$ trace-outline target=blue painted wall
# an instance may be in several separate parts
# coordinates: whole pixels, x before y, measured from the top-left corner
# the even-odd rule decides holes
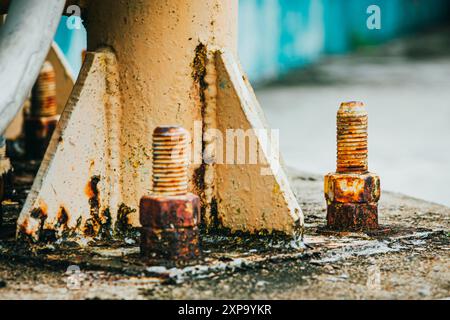
[[[257,82],[276,77],[294,68],[301,67],[314,62],[324,55],[331,54],[344,54],[364,45],[376,45],[397,37],[441,22],[449,17],[450,1],[446,0],[240,0],[239,22],[240,26],[239,43],[239,50],[242,63],[251,80]],[[81,51],[86,45],[86,33],[84,29],[70,31],[66,26],[67,18],[63,17],[55,39],[68,57],[76,76],[81,65]],[[381,10],[381,30],[369,30],[365,24],[369,16],[366,12],[369,5],[378,5]]]
[[[63,16],[61,21],[59,25],[55,36],[55,40],[65,55],[72,69],[74,76],[77,76],[81,67],[82,61],[82,51],[86,48],[87,44],[87,35],[86,31],[83,26],[79,29],[74,29],[70,30],[67,26],[67,22],[68,18]]]
[[[259,81],[275,77],[293,68],[301,67],[318,60],[321,56],[329,54],[345,54],[363,45],[377,45],[399,36],[407,34],[442,22],[449,17],[450,1],[444,0],[240,0],[240,30],[239,49],[242,63],[251,80]],[[367,25],[367,8],[371,5],[378,5],[381,10],[381,30],[368,30]]]

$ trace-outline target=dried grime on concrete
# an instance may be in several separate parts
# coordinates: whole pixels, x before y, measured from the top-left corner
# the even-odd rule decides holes
[[[216,298],[220,299],[341,298],[444,298],[449,296],[449,224],[450,209],[395,194],[387,193],[380,204],[380,224],[385,227],[380,231],[368,235],[360,233],[332,233],[324,231],[326,206],[321,196],[322,183],[320,177],[294,172],[290,174],[295,192],[301,197],[306,214],[306,233],[304,239],[280,235],[262,236],[215,234],[203,235],[202,244],[204,253],[201,258],[181,266],[164,260],[142,260],[137,242],[129,241],[109,243],[106,247],[100,242],[91,247],[80,248],[76,243],[66,243],[59,246],[42,244],[28,247],[14,240],[14,233],[8,233],[7,229],[13,229],[25,193],[19,190],[27,190],[33,176],[25,172],[17,177],[18,191],[16,197],[7,202],[5,224],[1,234],[2,244],[0,250],[0,278],[5,284],[0,293],[1,298],[39,298],[76,299],[99,298],[152,299],[187,299]],[[73,277],[65,272],[70,265],[77,265],[82,272],[75,278],[80,283],[76,290],[66,284]],[[402,223],[397,219],[402,216]]]

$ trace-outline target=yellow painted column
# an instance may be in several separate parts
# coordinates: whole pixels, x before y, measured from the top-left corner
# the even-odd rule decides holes
[[[268,146],[265,134],[270,132],[253,91],[240,67],[237,55],[237,30],[238,0],[131,0],[125,1],[93,0],[82,10],[88,31],[88,53],[79,77],[53,137],[32,189],[18,221],[18,234],[34,240],[41,240],[42,232],[55,234],[56,239],[67,234],[85,244],[85,238],[98,238],[121,235],[130,226],[139,226],[139,199],[152,191],[152,133],[157,126],[170,125],[185,127],[191,136],[191,166],[189,172],[189,191],[201,196],[203,209],[203,221],[210,227],[223,227],[232,231],[302,233],[303,215],[284,171],[275,146]],[[228,137],[228,131],[241,133],[245,129],[253,138],[261,163],[256,164],[220,162],[221,137]]]
[[[195,74],[200,71],[194,60],[203,58],[202,45],[208,50],[224,49],[236,53],[237,47],[237,26],[238,0],[143,0],[121,1],[96,0],[90,2],[87,14],[88,40],[88,51],[94,51],[103,46],[110,47],[116,54],[120,71],[120,86],[123,110],[121,122],[122,156],[123,202],[130,204],[136,204],[142,195],[150,190],[151,150],[151,134],[156,126],[167,124],[184,126],[194,138],[195,121],[202,121],[202,110],[204,106],[201,81]],[[201,155],[201,124],[196,136],[198,143],[194,147],[196,154],[193,158],[199,159]],[[194,183],[199,180],[194,171],[200,167],[198,162],[191,166],[191,188],[195,188]]]

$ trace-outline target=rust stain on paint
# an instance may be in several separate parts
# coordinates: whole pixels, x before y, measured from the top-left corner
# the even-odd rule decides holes
[[[60,229],[60,228],[64,230],[68,229],[68,224],[70,220],[70,217],[68,212],[64,206],[61,206],[58,211],[57,216],[57,221],[56,228]]]

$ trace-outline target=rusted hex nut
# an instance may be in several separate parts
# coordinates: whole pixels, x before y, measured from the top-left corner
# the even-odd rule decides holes
[[[350,231],[373,230],[378,228],[378,207],[377,203],[341,203],[333,202],[328,204],[327,211],[327,223],[330,228],[337,231]]]
[[[28,159],[42,159],[44,156],[50,141],[53,133],[59,120],[59,115],[49,117],[39,117],[27,116],[24,121],[25,145]]]
[[[187,195],[165,197],[149,196],[144,196],[140,202],[140,222],[142,226],[144,226],[158,229],[171,228],[190,228],[198,226],[200,211],[200,201],[198,196],[191,194],[185,194]]]
[[[324,184],[325,196],[328,203],[375,203],[379,201],[381,192],[380,187],[380,180],[378,176],[372,173],[360,174],[346,174],[330,173],[324,177]]]
[[[199,244],[199,231],[198,227],[200,216],[200,201],[198,196],[191,194],[185,194],[187,195],[163,197],[151,196],[146,196],[141,199],[140,206],[140,221],[142,226],[141,241],[141,253],[147,256],[158,258],[174,260],[186,260],[198,257],[200,253]]]

